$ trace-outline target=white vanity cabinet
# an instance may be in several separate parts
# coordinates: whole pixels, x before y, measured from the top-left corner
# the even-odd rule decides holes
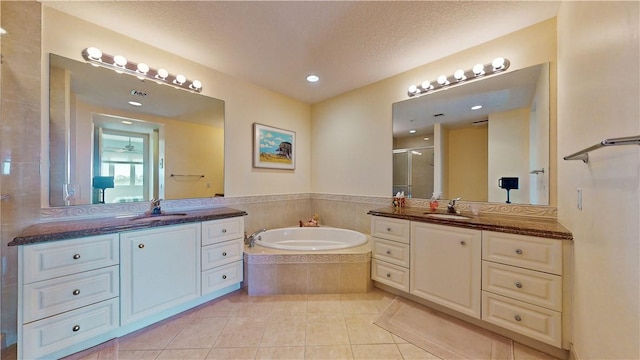
[[[426,223],[412,222],[411,227],[410,293],[425,299],[473,317],[480,318],[481,314],[481,247],[482,242],[481,231]]]
[[[208,221],[202,223],[202,241],[201,262],[202,270],[201,281],[202,295],[209,294],[233,284],[241,283],[243,276],[244,223],[244,218],[240,217]]]
[[[118,234],[110,234],[21,246],[19,250],[20,267],[19,281],[18,342],[18,359],[35,359],[68,354],[71,349],[81,350],[98,344],[114,337],[119,325],[119,247]]]
[[[138,321],[148,319],[157,314],[200,297],[200,278],[201,272],[200,259],[201,237],[201,223],[190,223],[181,225],[159,227],[147,230],[120,233],[121,262],[120,268],[121,284],[121,325],[125,326]]]
[[[562,268],[562,241],[521,235],[483,231],[483,282],[482,287],[483,307],[482,316],[483,320],[503,327],[557,347],[562,346],[562,293],[563,289]]]
[[[409,271],[410,261],[410,222],[406,220],[380,217],[373,216],[371,225],[372,253],[373,260],[372,265],[371,276],[373,280],[409,293],[409,283],[410,275]]]

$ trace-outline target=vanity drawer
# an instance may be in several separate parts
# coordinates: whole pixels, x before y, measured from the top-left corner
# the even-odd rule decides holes
[[[68,311],[119,296],[119,266],[109,267],[24,285],[23,294],[24,299],[29,301],[23,304],[23,322],[26,323]]]
[[[207,245],[244,237],[244,217],[235,217],[233,218],[208,221],[202,223],[202,247]]]
[[[29,283],[114,265],[119,264],[119,234],[114,234],[104,235],[30,245],[24,246],[23,253],[23,283]]]
[[[400,242],[409,244],[410,240],[410,222],[406,220],[373,216],[371,223],[371,236]]]
[[[244,243],[242,239],[235,240],[209,245],[202,248],[201,258],[203,271],[232,262],[242,260],[243,254]]]
[[[483,291],[482,298],[482,319],[486,321],[552,345],[557,347],[561,347],[561,313],[551,310]]]
[[[409,267],[410,261],[410,248],[409,244],[394,242],[396,241],[390,241],[378,238],[372,238],[373,242],[373,257],[394,264],[405,267]]]
[[[482,278],[482,289],[494,293],[530,303],[557,311],[561,311],[562,307],[562,280],[561,276],[495,263],[483,261]]]
[[[234,284],[239,283],[243,280],[243,261],[238,261],[233,263],[208,270],[202,273],[202,295],[205,295],[209,293],[226,287]]]
[[[500,263],[541,271],[559,275],[562,275],[562,241],[553,239],[503,233],[487,231],[483,231],[483,260],[487,260]]]
[[[22,346],[23,346],[23,359],[34,359],[39,358],[81,342],[117,329],[119,325],[119,302],[117,298],[102,302],[69,312],[24,325]]]
[[[409,293],[409,269],[374,259],[372,262],[372,280],[379,282],[404,291]]]

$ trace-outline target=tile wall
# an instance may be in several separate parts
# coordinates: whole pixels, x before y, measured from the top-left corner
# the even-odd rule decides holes
[[[40,3],[34,1],[26,2],[1,1],[1,26],[9,32],[2,37],[1,44],[2,63],[1,68],[0,158],[2,162],[0,169],[0,192],[3,198],[0,202],[1,256],[1,279],[2,313],[0,326],[6,343],[10,344],[16,342],[17,304],[17,248],[5,246],[26,227],[40,219],[40,181],[41,97],[40,93],[41,79],[41,18]]]

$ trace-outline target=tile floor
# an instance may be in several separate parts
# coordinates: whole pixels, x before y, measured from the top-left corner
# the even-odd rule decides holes
[[[64,360],[119,359],[145,360],[150,359],[325,359],[434,359],[438,358],[379,327],[372,323],[393,299],[394,295],[376,289],[364,294],[318,295],[284,295],[251,297],[242,291],[237,291],[146,328],[88,350],[69,356]],[[514,354],[516,360],[529,359],[556,359],[527,347],[516,343]]]

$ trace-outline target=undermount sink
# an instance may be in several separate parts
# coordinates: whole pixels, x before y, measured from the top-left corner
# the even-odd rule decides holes
[[[187,215],[186,213],[174,213],[167,212],[155,215],[145,214],[131,218],[131,221],[142,222],[148,221],[167,220],[178,218],[180,218]]]
[[[459,220],[468,220],[472,218],[465,216],[457,214],[452,214],[432,213],[426,213],[425,215],[428,217],[444,219]]]

